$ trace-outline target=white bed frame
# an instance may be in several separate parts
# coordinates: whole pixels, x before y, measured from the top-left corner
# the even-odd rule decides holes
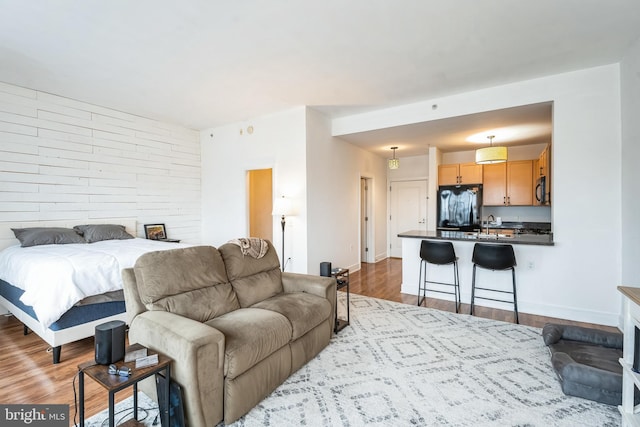
[[[126,322],[126,312],[72,327],[57,331],[45,328],[41,324],[19,308],[0,295],[0,304],[26,326],[39,336],[53,348],[54,363],[60,359],[60,346],[89,337],[95,336],[95,326],[113,320],[121,320]],[[128,233],[136,237],[136,220],[131,218],[113,218],[109,219],[64,221],[49,221],[0,223],[0,250],[19,243],[10,228],[45,227],[62,227],[71,228],[75,225],[88,224],[117,224],[124,225]]]

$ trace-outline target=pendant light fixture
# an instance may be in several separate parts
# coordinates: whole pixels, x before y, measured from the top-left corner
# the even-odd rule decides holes
[[[491,135],[486,137],[490,140],[490,147],[481,148],[476,150],[476,164],[489,164],[507,162],[507,147],[503,146],[492,146],[494,135]]]
[[[389,169],[398,169],[400,164],[399,159],[398,160],[395,156],[395,150],[399,148],[397,146],[395,147],[391,147],[391,150],[393,150],[393,158],[388,160],[388,165]]]

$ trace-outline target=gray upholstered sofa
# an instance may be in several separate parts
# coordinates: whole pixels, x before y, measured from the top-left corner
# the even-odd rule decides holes
[[[213,426],[222,421],[227,424],[238,419],[268,395],[290,375],[319,353],[329,343],[333,329],[336,292],[335,280],[331,278],[281,272],[277,255],[270,242],[265,255],[260,258],[244,255],[239,245],[228,243],[217,249],[208,245],[149,253],[140,257],[133,268],[124,270],[123,274],[130,343],[138,343],[173,357],[172,377],[183,389],[185,413],[189,427]]]

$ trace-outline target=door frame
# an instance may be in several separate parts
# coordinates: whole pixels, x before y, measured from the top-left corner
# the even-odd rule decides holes
[[[371,263],[375,263],[375,245],[373,223],[374,225],[373,204],[373,178],[365,176],[360,176],[359,207],[359,216],[360,220],[359,235],[359,258],[360,262]],[[366,241],[367,251],[362,244]],[[363,187],[363,181],[366,187],[366,191]],[[369,219],[365,222],[365,216]]]

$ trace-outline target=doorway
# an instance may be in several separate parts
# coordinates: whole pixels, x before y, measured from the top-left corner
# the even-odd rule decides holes
[[[272,212],[273,208],[272,185],[272,169],[260,169],[256,170],[249,170],[247,174],[249,222],[249,237],[258,237],[273,242],[273,221]]]
[[[391,182],[390,189],[390,256],[402,258],[402,250],[401,239],[397,237],[398,233],[414,230],[426,231],[427,225],[427,179],[423,180],[397,181]]]

